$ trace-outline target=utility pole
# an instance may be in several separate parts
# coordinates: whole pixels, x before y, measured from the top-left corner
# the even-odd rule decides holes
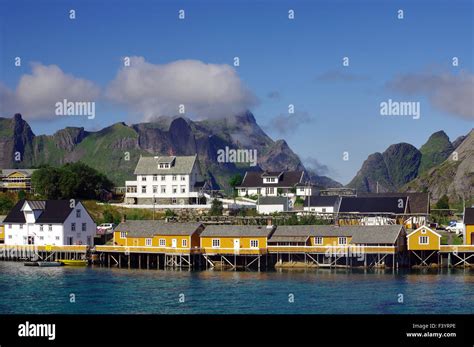
[[[153,221],[155,218],[155,194],[153,194]]]

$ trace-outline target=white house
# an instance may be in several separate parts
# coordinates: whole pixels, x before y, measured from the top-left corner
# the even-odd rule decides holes
[[[129,204],[178,204],[182,205],[187,204],[197,204],[203,201],[203,190],[206,185],[201,175],[197,155],[191,156],[168,156],[140,157],[135,170],[136,181],[126,181],[125,202]]]
[[[13,208],[4,220],[5,234],[5,245],[86,245],[93,246],[94,236],[96,233],[96,225],[86,209],[80,201],[60,200],[20,200]]]
[[[281,212],[285,212],[289,210],[290,199],[288,197],[280,196],[272,197],[274,196],[266,196],[264,197],[258,197],[256,209],[259,214],[269,214]]]
[[[322,213],[320,214],[329,213],[334,213],[338,212],[341,199],[339,196],[309,196],[305,198],[303,210],[309,212]]]
[[[285,196],[292,197],[296,195],[304,196],[307,195],[311,195],[314,189],[311,185],[305,185],[304,180],[304,171],[288,171],[266,172],[259,172],[247,171],[240,185],[236,187],[239,196]]]

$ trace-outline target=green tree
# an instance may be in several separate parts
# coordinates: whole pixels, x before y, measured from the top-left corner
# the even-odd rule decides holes
[[[235,198],[237,194],[236,187],[239,186],[242,182],[243,178],[241,174],[236,174],[232,176],[229,181],[229,185],[232,187],[233,191],[233,195]]]
[[[449,199],[447,195],[443,195],[437,202],[435,206],[436,209],[449,209]]]
[[[61,194],[59,186],[60,172],[59,168],[54,168],[49,166],[41,167],[34,172],[31,179],[35,192],[44,198],[49,199],[56,199],[60,198]]]
[[[211,208],[209,212],[211,216],[222,216],[223,210],[223,202],[217,199],[213,199],[211,204]]]
[[[0,194],[0,214],[8,214],[13,207],[15,202],[14,202],[12,198],[6,195],[2,194],[1,196]]]
[[[26,195],[27,196],[25,191],[24,190],[20,190],[17,195],[18,196],[18,200],[21,200],[26,199]]]

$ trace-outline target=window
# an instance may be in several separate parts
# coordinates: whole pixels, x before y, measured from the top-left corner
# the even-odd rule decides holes
[[[75,223],[71,223],[71,231],[75,231],[76,230],[75,226],[76,227]]]
[[[44,236],[40,236],[39,238],[40,240],[44,240]]]
[[[148,246],[152,246],[152,239],[151,238],[147,238],[145,241],[145,245]]]
[[[40,225],[39,230],[41,231],[45,230],[44,229],[43,225]]]
[[[326,208],[322,208],[322,212],[325,213],[326,212]]]
[[[153,193],[157,193],[158,191],[158,186],[154,185],[153,188]]]
[[[187,178],[183,175],[182,177],[181,175],[181,181],[185,181],[186,179]]]
[[[120,232],[120,237],[121,239],[125,239],[126,237],[126,232]]]
[[[77,210],[76,211],[76,218],[81,218],[81,210],[79,209]]]
[[[257,240],[250,240],[250,248],[258,248],[259,244],[259,241]]]
[[[166,177],[167,176],[163,175],[161,177],[161,181],[165,181]]]
[[[347,243],[347,238],[345,237],[339,237],[338,240],[338,244],[341,245],[346,245]]]
[[[82,223],[82,225],[81,229],[83,232],[87,231],[87,224],[86,223]]]
[[[187,241],[189,240],[185,239],[182,239],[182,247],[187,247]]]
[[[177,188],[178,190],[177,186],[172,186],[172,193],[175,194],[177,193]]]
[[[153,181],[157,181],[158,179],[158,177],[155,173],[153,176]]]
[[[172,181],[176,181],[177,180],[177,176],[175,175],[172,176]]]
[[[185,186],[181,186],[181,193],[186,193],[186,187]]]
[[[212,247],[215,248],[219,248],[220,246],[220,239],[212,239]]]
[[[159,246],[161,247],[165,247],[166,245],[166,239],[159,239]]]
[[[146,181],[146,176],[142,176],[142,181]]]
[[[12,235],[8,235],[8,238],[11,239],[12,239]]]
[[[48,226],[48,231],[52,231],[52,226],[50,223]]]
[[[322,245],[323,243],[323,237],[315,237],[314,240],[314,244],[317,245]]]
[[[274,193],[274,188],[266,188],[266,194],[269,195],[273,195]]]
[[[55,237],[56,240],[60,240],[60,237],[58,236]]]
[[[9,225],[9,229],[12,229],[12,225],[10,223]]]
[[[20,229],[23,229],[23,224],[20,224]]]
[[[142,186],[141,192],[144,193],[146,193],[146,186]]]
[[[176,198],[172,198],[172,204],[177,204],[177,199]]]
[[[420,236],[419,239],[419,244],[426,244],[424,245],[428,244],[428,237],[426,236]]]

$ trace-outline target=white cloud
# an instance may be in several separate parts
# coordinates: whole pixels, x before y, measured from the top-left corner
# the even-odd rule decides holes
[[[64,73],[57,65],[43,65],[39,63],[32,63],[32,73],[21,76],[18,84],[15,90],[11,90],[0,84],[0,96],[1,110],[3,115],[17,113],[21,113],[25,119],[51,119],[57,117],[55,114],[55,104],[65,99],[69,101],[82,101],[80,102],[96,101],[100,94],[100,90],[93,82]]]
[[[292,114],[286,113],[282,113],[272,118],[269,124],[267,124],[266,128],[277,132],[280,134],[285,135],[289,133],[294,133],[300,127],[313,122],[315,118],[305,111],[298,111]]]
[[[398,76],[386,84],[389,89],[409,95],[420,95],[427,96],[431,104],[436,108],[440,110],[459,117],[467,119],[474,119],[474,75],[466,71],[462,71],[456,75],[438,72],[415,74],[403,74]]]
[[[121,68],[114,79],[107,88],[106,95],[109,99],[126,106],[138,115],[142,116],[146,121],[159,116],[171,116],[179,114],[179,105],[185,105],[186,116],[198,118],[208,118],[225,117],[243,112],[257,104],[257,98],[245,87],[234,69],[228,65],[207,64],[196,60],[181,60],[161,65],[153,64],[146,62],[144,57],[130,57],[130,66]]]

